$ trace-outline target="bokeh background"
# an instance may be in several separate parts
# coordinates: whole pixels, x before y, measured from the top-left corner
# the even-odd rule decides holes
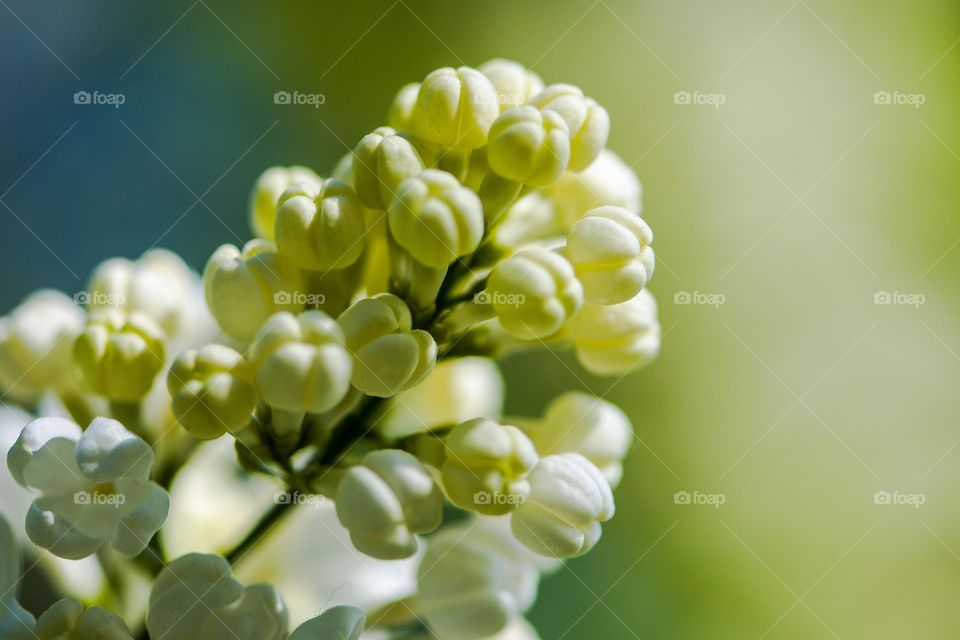
[[[513,358],[505,364],[511,413],[534,415],[560,391],[585,386],[626,408],[638,434],[617,497],[619,511],[596,551],[545,580],[531,617],[546,640],[600,638],[945,638],[960,637],[960,287],[960,5],[953,1],[701,1],[547,0],[302,2],[240,3],[218,0],[154,2],[2,0],[0,10],[0,204],[0,303],[5,310],[42,285],[78,292],[91,269],[107,255],[137,256],[155,244],[177,250],[198,270],[216,246],[250,237],[244,208],[253,179],[269,164],[305,164],[325,171],[363,135],[382,123],[395,89],[437,67],[509,57],[535,68],[548,82],[571,81],[607,107],[614,122],[610,146],[635,168],[644,182],[644,215],[655,229],[658,270],[653,281],[665,334],[662,356],[650,368],[617,381],[591,378],[571,358],[548,353]],[[272,94],[281,90],[324,94],[320,107],[275,105]],[[73,104],[76,91],[123,94],[122,106]],[[917,503],[877,505],[877,491]],[[714,504],[678,505],[677,491]]]

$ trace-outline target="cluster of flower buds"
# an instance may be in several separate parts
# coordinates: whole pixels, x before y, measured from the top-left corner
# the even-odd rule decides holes
[[[521,617],[534,600],[539,575],[559,560],[589,552],[614,512],[613,489],[619,482],[633,430],[622,410],[578,391],[555,398],[539,419],[502,417],[502,382],[492,362],[510,349],[571,347],[584,368],[595,375],[620,376],[653,359],[661,344],[656,304],[647,287],[655,267],[651,229],[640,216],[640,184],[632,170],[606,147],[611,127],[608,112],[574,85],[551,84],[516,62],[495,59],[478,67],[441,68],[399,90],[383,125],[362,138],[326,177],[302,166],[271,167],[257,179],[248,203],[253,240],[215,249],[200,278],[171,253],[155,249],[136,261],[115,258],[100,265],[76,303],[56,292],[38,292],[0,322],[0,387],[29,405],[52,393],[72,419],[43,417],[25,427],[7,459],[16,482],[39,493],[25,521],[30,540],[64,558],[83,558],[110,546],[126,557],[154,551],[148,544],[167,519],[169,482],[197,441],[232,436],[243,468],[279,477],[290,491],[332,500],[340,523],[356,550],[379,560],[422,559],[416,596],[398,599],[377,624],[396,636],[467,640],[534,637]],[[233,576],[231,562],[217,555],[188,554],[170,562],[155,578],[145,625],[152,637],[265,639],[358,638],[365,625],[362,611],[336,606],[291,632],[288,610],[276,588],[262,583],[244,587]],[[15,618],[40,637],[87,637],[75,630],[97,623],[118,639],[130,636],[122,620],[66,600],[38,620]],[[276,517],[298,503],[288,499],[266,516]],[[417,622],[396,613],[401,606],[414,611]],[[45,632],[55,614],[58,635]]]

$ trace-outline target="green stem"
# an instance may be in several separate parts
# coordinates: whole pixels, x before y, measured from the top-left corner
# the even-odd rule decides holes
[[[295,501],[291,500],[286,502],[278,502],[260,519],[254,527],[225,557],[230,564],[234,565],[238,562],[271,530],[286,516],[291,513],[296,505]]]

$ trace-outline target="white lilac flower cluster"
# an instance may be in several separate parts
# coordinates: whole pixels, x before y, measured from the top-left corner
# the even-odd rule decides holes
[[[574,85],[548,84],[518,63],[493,59],[480,67],[441,68],[397,93],[384,125],[361,139],[326,178],[302,166],[270,168],[256,181],[249,205],[254,240],[215,249],[200,278],[172,253],[153,249],[136,261],[115,258],[102,263],[75,301],[53,291],[38,291],[0,322],[0,388],[38,417],[22,428],[6,454],[7,471],[35,496],[23,517],[26,538],[55,556],[73,560],[96,556],[108,585],[117,590],[137,576],[149,590],[149,602],[131,606],[128,593],[62,600],[35,619],[15,599],[21,566],[18,537],[0,521],[1,635],[5,638],[134,638],[124,619],[145,613],[139,638],[269,640],[416,638],[459,640],[536,638],[522,616],[533,602],[541,573],[594,547],[614,510],[613,494],[633,435],[629,419],[613,404],[577,391],[556,397],[540,418],[503,418],[503,389],[493,361],[513,349],[569,346],[587,372],[618,377],[654,358],[661,342],[656,303],[646,288],[655,268],[651,229],[640,216],[641,185],[630,168],[606,147],[611,123],[605,109]],[[318,557],[339,567],[329,550],[310,548],[319,524],[370,564],[383,591],[387,566],[403,567],[411,583],[373,602],[360,592],[352,605],[323,609],[323,597],[290,610],[277,587],[263,581],[244,586],[234,574],[246,556],[283,587],[293,571],[278,555],[310,568]],[[273,477],[273,505],[253,514],[254,492],[229,487],[257,474]],[[209,480],[224,469],[203,457],[223,438],[233,443],[237,459],[226,480]],[[269,547],[272,528],[298,540],[258,565],[256,548]],[[218,541],[170,541],[183,528]],[[231,532],[238,513],[252,513],[229,543]],[[333,579],[364,584],[346,568]],[[295,516],[318,504],[328,516]],[[188,512],[204,524],[175,524]],[[317,590],[296,588],[297,600]]]

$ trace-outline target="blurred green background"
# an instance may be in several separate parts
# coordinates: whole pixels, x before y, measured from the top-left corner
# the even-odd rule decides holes
[[[510,57],[531,66],[549,82],[574,82],[608,108],[613,122],[610,146],[637,170],[644,184],[644,215],[655,230],[658,269],[651,288],[659,299],[665,336],[661,358],[648,369],[620,380],[592,379],[567,356],[543,353],[506,362],[510,414],[535,414],[562,390],[585,386],[626,408],[638,433],[617,498],[619,510],[596,551],[545,580],[532,618],[545,640],[600,638],[957,638],[960,634],[960,401],[960,181],[960,6],[956,2],[696,1],[397,1],[236,3],[220,0],[157,2],[4,0],[0,9],[2,153],[0,161],[0,226],[4,310],[41,285],[76,292],[93,266],[109,255],[137,256],[155,243],[176,250],[198,269],[217,245],[249,238],[245,212],[248,189],[261,170],[272,164],[306,164],[325,171],[363,135],[382,123],[395,89],[441,65],[479,64],[492,57]],[[320,107],[273,104],[279,90],[324,94]],[[122,106],[73,104],[76,91],[124,94]],[[723,505],[677,504],[679,493],[721,496]]]

